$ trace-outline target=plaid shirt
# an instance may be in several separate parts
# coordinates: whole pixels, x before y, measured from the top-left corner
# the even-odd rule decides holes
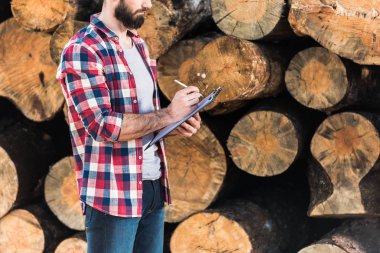
[[[122,142],[118,140],[122,125],[123,113],[139,114],[139,109],[136,91],[136,84],[133,76],[124,57],[123,50],[118,41],[117,35],[108,28],[98,18],[98,14],[93,14],[89,25],[76,33],[64,48],[57,72],[57,76],[62,88],[68,108],[68,118],[78,186],[83,214],[85,214],[85,203],[97,209],[109,214],[122,217],[142,217],[142,175],[143,147],[142,138]],[[154,82],[154,90],[153,103],[156,110],[160,110],[156,76],[156,61],[149,58],[147,47],[137,33],[129,30],[128,34],[132,39],[145,62]],[[165,190],[165,202],[171,205],[167,167],[164,145],[161,141],[157,151],[161,160],[162,184]]]

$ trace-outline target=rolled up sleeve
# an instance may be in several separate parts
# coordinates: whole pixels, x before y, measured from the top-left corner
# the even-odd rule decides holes
[[[112,111],[109,89],[106,83],[106,79],[103,72],[103,68],[100,59],[92,49],[80,44],[73,44],[66,48],[63,54],[61,72],[65,79],[68,94],[88,134],[96,141],[100,142],[107,141],[116,142],[119,137],[121,129],[123,117],[122,113]]]

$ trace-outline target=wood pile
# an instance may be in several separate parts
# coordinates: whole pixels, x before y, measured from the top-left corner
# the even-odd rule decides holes
[[[314,253],[380,253],[380,86],[380,0],[361,1],[279,0],[244,1],[236,0],[182,0],[176,1],[154,0],[139,33],[149,45],[151,57],[158,59],[157,72],[162,104],[165,108],[181,87],[172,81],[177,79],[189,85],[197,86],[205,95],[220,85],[223,89],[216,101],[201,112],[202,128],[192,138],[172,137],[166,139],[169,176],[173,206],[165,206],[165,253],[189,252]],[[69,133],[67,110],[61,88],[55,77],[62,50],[74,33],[87,25],[91,14],[101,10],[101,0],[3,0],[0,6],[0,179],[0,252],[87,252],[84,221],[81,211]]]

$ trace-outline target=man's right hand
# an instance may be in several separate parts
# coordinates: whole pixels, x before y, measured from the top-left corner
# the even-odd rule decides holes
[[[199,102],[199,98],[201,95],[198,88],[194,86],[189,86],[177,92],[173,98],[172,101],[168,107],[168,111],[170,115],[173,119],[175,121],[179,121],[186,116],[192,112],[194,108],[198,103]]]

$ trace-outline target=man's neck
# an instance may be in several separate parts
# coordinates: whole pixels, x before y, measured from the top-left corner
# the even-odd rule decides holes
[[[126,38],[127,34],[127,31],[132,29],[130,29],[126,28],[119,20],[114,17],[115,16],[106,12],[101,12],[98,17],[98,19],[102,21],[106,26],[114,32],[117,36],[122,38]]]

